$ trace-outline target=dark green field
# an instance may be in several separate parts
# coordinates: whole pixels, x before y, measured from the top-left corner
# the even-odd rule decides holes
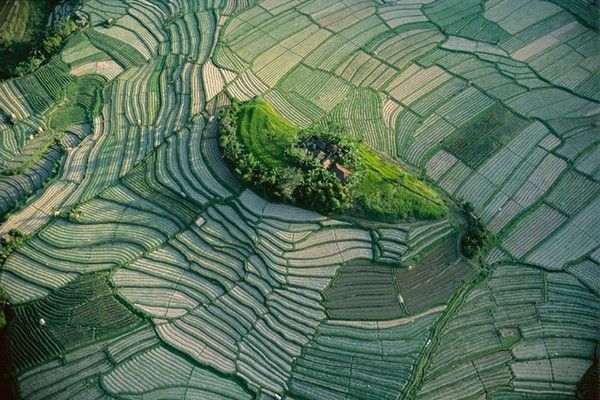
[[[403,297],[407,308],[410,314],[417,314],[439,305],[446,304],[453,294],[469,277],[474,271],[464,259],[460,258],[456,238],[451,238],[442,244],[429,254],[421,259],[413,269],[395,269],[395,277],[399,286],[399,292]]]
[[[48,2],[41,0],[0,0],[0,43],[5,44],[23,44],[35,38],[31,35],[39,28],[43,26],[46,15]]]
[[[419,314],[436,306],[446,304],[453,294],[470,275],[473,270],[459,255],[456,236],[444,242],[423,258],[412,268],[391,268],[377,265],[365,266],[348,265],[324,293],[326,307],[330,316],[339,319],[361,320],[378,319],[384,320]]]
[[[0,0],[0,78],[7,74],[8,70],[12,68],[17,64],[28,56],[40,31],[43,30],[49,9],[48,2],[44,0]]]
[[[519,117],[500,104],[496,103],[484,111],[447,138],[442,143],[442,147],[454,155],[466,164],[473,168],[477,168],[490,157],[508,143],[522,129],[527,125],[527,121]]]
[[[372,319],[387,320],[406,316],[406,309],[401,306],[398,297],[398,290],[394,281],[394,270],[388,267],[372,266],[347,265],[329,289],[324,292],[325,303],[330,317],[335,319],[366,320]]]

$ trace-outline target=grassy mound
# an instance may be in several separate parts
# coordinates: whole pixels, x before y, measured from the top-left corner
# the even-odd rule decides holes
[[[282,168],[289,165],[290,161],[286,153],[286,149],[293,144],[295,135],[299,131],[296,127],[278,114],[270,105],[260,98],[256,98],[241,105],[238,115],[238,137],[240,141],[247,149],[251,153],[256,157],[258,161],[270,168]]]
[[[238,177],[266,196],[312,208],[322,212],[344,212],[367,219],[393,222],[402,219],[435,219],[445,216],[447,208],[440,196],[424,182],[418,179],[392,161],[384,158],[364,144],[336,131],[327,132],[316,129],[301,130],[282,117],[264,99],[256,98],[241,104],[235,102],[231,109],[221,115],[221,144],[225,155]],[[338,179],[331,170],[324,168],[317,159],[298,145],[311,135],[331,138],[344,150],[342,157],[348,162],[340,164],[350,167],[351,175],[348,179]],[[332,159],[332,165],[338,162]]]

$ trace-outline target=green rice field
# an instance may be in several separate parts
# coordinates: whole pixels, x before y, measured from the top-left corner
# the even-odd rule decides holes
[[[87,20],[44,65],[24,76],[0,80],[0,395],[1,399],[420,400],[546,400],[595,398],[600,324],[600,36],[597,5],[590,1],[480,0],[82,0],[62,13]],[[239,138],[265,166],[286,166],[284,150],[296,131],[337,126],[357,144],[364,174],[357,186],[361,205],[336,215],[267,199],[238,177],[220,149],[220,116],[236,99],[240,101]],[[0,0],[0,42],[26,40],[42,1]],[[474,220],[486,228],[490,239],[473,260],[461,255],[460,240]]]

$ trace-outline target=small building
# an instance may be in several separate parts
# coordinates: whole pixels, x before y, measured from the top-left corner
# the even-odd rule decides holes
[[[342,181],[346,180],[348,178],[352,175],[351,171],[344,167],[338,163],[336,163],[332,168],[331,166],[331,171]]]
[[[323,168],[329,170],[335,174],[342,182],[351,176],[352,172],[338,163],[333,163],[332,159],[335,160],[335,156],[339,156],[342,152],[342,149],[337,145],[324,140],[320,136],[314,135],[303,141],[305,142],[300,145],[309,152],[315,158],[316,158]]]
[[[324,149],[326,148],[326,144],[320,137],[316,136],[312,136],[309,140],[309,142],[312,142],[316,148],[320,149]]]

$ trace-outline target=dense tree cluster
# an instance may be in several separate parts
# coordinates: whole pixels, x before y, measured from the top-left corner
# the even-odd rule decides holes
[[[358,168],[359,163],[355,143],[341,133],[339,129],[333,128],[329,131],[318,129],[308,129],[298,133],[293,145],[285,149],[289,165],[282,168],[268,168],[257,160],[255,156],[246,149],[237,136],[239,104],[235,99],[230,107],[219,114],[220,128],[220,145],[225,157],[238,177],[256,190],[271,198],[300,205],[326,213],[349,208],[351,201],[350,191],[355,175],[343,181],[325,167],[302,145],[307,138],[318,135],[324,140],[338,147],[341,151],[330,161],[342,164],[349,168]]]
[[[41,36],[43,39],[32,52],[30,57],[16,65],[9,73],[14,76],[23,76],[33,72],[48,60],[50,59],[55,52],[61,48],[64,43],[66,38],[78,28],[74,21],[70,20],[66,20],[52,28],[48,28]]]
[[[79,28],[74,20],[69,18],[65,18],[57,22],[47,25],[43,22],[36,27],[31,29],[30,37],[32,38],[29,43],[20,42],[16,43],[4,41],[0,42],[0,55],[5,60],[0,63],[0,77],[6,77],[23,76],[31,73],[50,60],[50,58],[62,48],[67,38]],[[51,10],[55,5],[59,3],[59,0],[45,0],[47,9]],[[75,7],[79,4],[79,0],[71,0],[71,5]],[[23,48],[24,46],[27,51],[17,50]]]
[[[27,238],[22,232],[17,229],[12,228],[6,233],[2,233],[2,236],[0,238],[0,266],[4,264],[9,255]]]
[[[473,206],[468,202],[463,205],[463,210],[465,213],[467,220],[467,229],[461,240],[461,248],[464,255],[469,258],[474,258],[483,255],[492,238],[490,233],[478,217],[474,213]]]

